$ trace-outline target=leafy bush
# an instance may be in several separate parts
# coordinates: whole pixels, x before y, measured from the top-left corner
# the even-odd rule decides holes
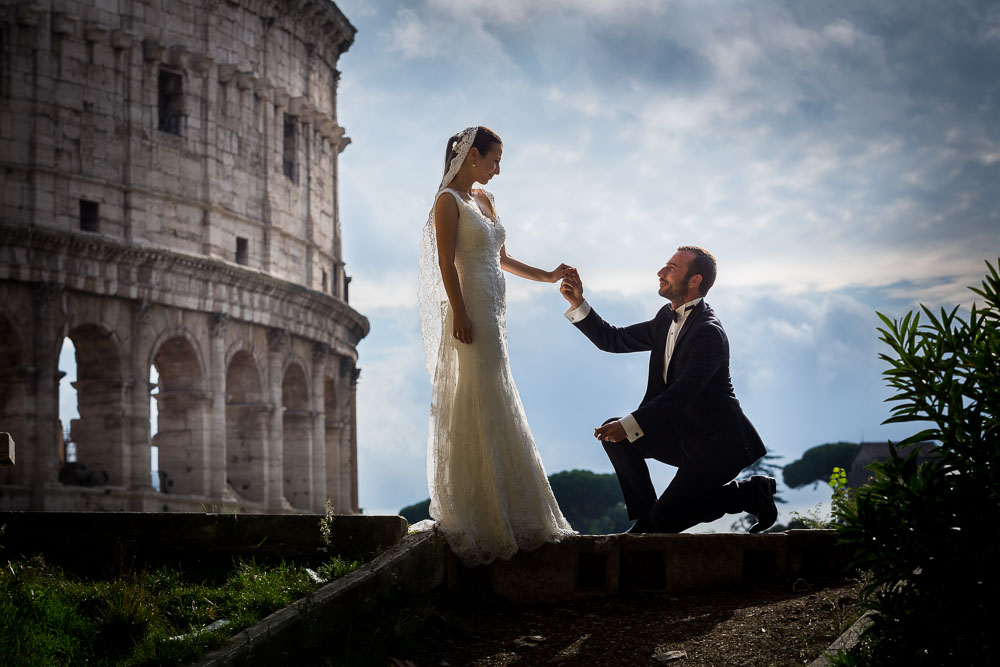
[[[830,515],[826,515],[821,502],[804,513],[792,512],[793,519],[787,528],[824,529],[832,529],[842,522],[843,513],[851,509],[845,505],[853,506],[854,501],[847,483],[847,473],[845,469],[840,467],[834,467],[828,481],[832,491]]]
[[[841,538],[854,547],[854,566],[873,572],[872,582],[863,589],[864,604],[877,612],[860,661],[867,664],[954,665],[993,663],[997,644],[995,624],[1000,578],[997,568],[1000,558],[993,528],[1000,513],[1000,326],[1000,275],[987,261],[988,273],[980,289],[970,288],[986,302],[973,308],[965,319],[956,308],[936,314],[924,306],[896,321],[879,314],[884,326],[878,331],[893,353],[879,355],[890,367],[882,373],[895,392],[889,401],[896,403],[886,423],[913,422],[924,428],[897,445],[903,446],[923,440],[939,441],[938,455],[919,465],[916,450],[904,457],[891,447],[891,459],[871,465],[876,479],[854,493],[854,502],[834,505]]]

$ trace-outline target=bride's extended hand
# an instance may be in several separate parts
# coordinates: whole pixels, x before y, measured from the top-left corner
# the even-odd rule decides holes
[[[453,335],[460,343],[471,344],[473,339],[471,321],[465,312],[455,313],[453,327]]]
[[[556,282],[565,278],[576,270],[571,266],[562,262],[556,269],[548,273],[548,282]]]

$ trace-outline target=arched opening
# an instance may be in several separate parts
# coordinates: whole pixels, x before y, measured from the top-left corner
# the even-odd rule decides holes
[[[196,351],[189,341],[180,335],[167,340],[157,350],[152,362],[158,377],[158,389],[153,395],[156,402],[157,430],[151,444],[157,448],[160,491],[164,493],[195,495],[206,495],[208,469],[204,444],[208,421],[208,400],[202,389],[203,375]]]
[[[309,407],[308,392],[305,373],[299,364],[291,364],[286,371],[282,385],[283,431],[282,449],[283,455],[283,494],[287,502],[296,509],[311,509],[311,479],[312,417]]]
[[[325,470],[327,494],[337,511],[344,511],[349,501],[345,501],[340,492],[341,415],[337,403],[337,394],[335,380],[326,376],[324,384],[324,437],[326,472]]]
[[[228,487],[239,497],[251,501],[263,502],[265,487],[264,460],[264,448],[268,407],[263,398],[262,385],[259,372],[252,356],[247,351],[239,351],[234,355],[227,368],[226,381],[226,470]]]
[[[162,492],[164,486],[159,467],[159,449],[156,438],[158,431],[158,415],[156,395],[159,391],[159,375],[155,367],[151,365],[149,369],[149,393],[150,435],[149,439],[150,447],[150,465],[151,483],[155,491]]]
[[[71,329],[60,354],[60,370],[67,373],[60,381],[60,416],[67,428],[62,429],[64,443],[59,452],[63,463],[58,477],[64,485],[95,486],[119,486],[123,484],[124,435],[123,430],[123,404],[120,356],[111,334],[100,326],[88,324]],[[69,388],[75,391],[76,406],[72,409],[73,393]]]
[[[79,419],[77,390],[74,385],[77,379],[76,362],[76,350],[75,346],[70,338],[64,338],[58,361],[59,376],[58,393],[58,411],[60,425],[59,432],[58,450],[60,467],[60,479],[64,476],[63,470],[67,464],[73,464],[77,463],[76,443],[71,439],[71,422]]]
[[[0,316],[0,430],[10,433],[14,441],[16,450],[15,454],[16,466],[0,467],[0,484],[21,486],[25,484],[24,471],[26,470],[25,425],[24,384],[27,378],[22,347],[14,329],[4,317]]]

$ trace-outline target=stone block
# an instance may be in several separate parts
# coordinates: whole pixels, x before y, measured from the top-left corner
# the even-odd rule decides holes
[[[734,534],[692,534],[664,535],[650,534],[646,535],[622,535],[621,540],[621,584],[623,589],[642,591],[663,591],[678,592],[719,588],[740,583],[743,575],[743,549],[740,543],[746,536]]]
[[[0,466],[13,466],[15,463],[15,444],[11,434],[4,432],[0,432]]]
[[[543,603],[593,596],[611,596],[617,594],[619,585],[619,556],[616,536],[572,536],[558,543],[548,544],[529,552],[518,552],[509,560],[496,560],[489,567],[488,575],[490,588],[498,595],[517,603]]]
[[[823,576],[843,570],[849,559],[849,548],[836,543],[836,531],[832,530],[787,530],[789,545],[789,555],[788,568],[790,573],[800,577]]]

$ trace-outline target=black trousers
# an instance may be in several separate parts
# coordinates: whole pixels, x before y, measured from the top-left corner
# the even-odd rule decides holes
[[[618,477],[630,520],[647,520],[651,531],[667,533],[678,533],[698,524],[713,521],[729,513],[741,513],[745,511],[738,482],[732,480],[739,471],[730,468],[704,469],[694,467],[680,449],[675,434],[669,434],[666,438],[655,440],[646,435],[632,443],[627,440],[602,443]],[[678,468],[674,478],[657,499],[645,459],[654,459]]]

